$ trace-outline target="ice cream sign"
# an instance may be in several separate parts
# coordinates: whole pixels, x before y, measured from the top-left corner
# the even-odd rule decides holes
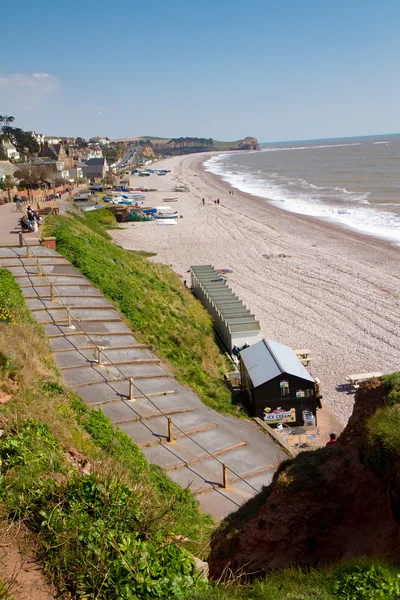
[[[269,407],[264,408],[264,415],[263,420],[270,424],[280,423],[295,422],[296,420],[296,412],[295,408],[290,408],[292,409],[287,410],[281,407],[279,407],[273,410]]]

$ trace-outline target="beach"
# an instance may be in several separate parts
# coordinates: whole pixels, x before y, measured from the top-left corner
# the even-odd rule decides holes
[[[400,329],[400,275],[399,270],[400,248],[386,241],[354,232],[319,219],[283,211],[261,198],[235,190],[216,176],[203,170],[202,164],[210,154],[174,157],[160,162],[155,166],[172,170],[164,177],[131,177],[131,185],[158,188],[157,192],[146,193],[146,206],[169,206],[162,198],[177,197],[178,201],[169,204],[183,216],[177,220],[177,225],[161,226],[155,222],[132,223],[110,232],[115,242],[126,248],[158,253],[151,260],[168,264],[190,285],[189,266],[197,264],[210,264],[218,268],[229,268],[228,284],[260,321],[262,335],[297,349],[308,348],[311,356],[310,373],[322,381],[324,400],[344,425],[352,412],[354,396],[345,385],[347,374],[376,371],[389,373],[399,369],[400,355],[398,336]],[[187,186],[188,192],[170,192],[177,185]],[[213,204],[218,197],[221,204]]]

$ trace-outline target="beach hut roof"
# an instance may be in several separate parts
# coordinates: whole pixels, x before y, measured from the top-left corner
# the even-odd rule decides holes
[[[312,382],[314,381],[313,377],[310,375],[292,348],[271,340],[264,339],[241,351],[240,356],[255,388],[283,374],[288,374]]]

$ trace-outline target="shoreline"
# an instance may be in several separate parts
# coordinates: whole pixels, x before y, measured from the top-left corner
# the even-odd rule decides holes
[[[400,352],[396,334],[400,329],[400,279],[398,272],[399,248],[387,241],[364,235],[320,219],[282,210],[262,198],[237,190],[214,174],[205,171],[202,165],[206,158],[219,153],[174,157],[157,163],[173,170],[166,177],[152,176],[151,183],[164,191],[148,193],[146,204],[161,205],[163,196],[170,196],[174,185],[187,185],[190,192],[176,194],[178,201],[173,205],[183,216],[175,227],[161,227],[155,223],[138,223],[110,232],[117,243],[126,248],[156,252],[155,261],[168,264],[185,280],[190,264],[213,264],[216,268],[228,267],[235,271],[227,278],[229,284],[260,322],[263,336],[297,348],[310,348],[312,360],[309,371],[322,380],[324,399],[344,425],[352,411],[353,395],[342,387],[348,374],[373,371],[391,372],[399,368]],[[131,177],[132,183],[143,185],[143,178]],[[214,205],[213,199],[220,197],[220,205]],[[206,198],[206,206],[202,205],[201,198]],[[233,189],[234,195],[227,194]]]

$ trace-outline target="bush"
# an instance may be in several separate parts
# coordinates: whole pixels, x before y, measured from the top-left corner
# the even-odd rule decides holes
[[[184,598],[198,583],[194,562],[190,555],[171,540],[162,525],[157,521],[150,527],[151,510],[141,482],[132,486],[104,471],[84,475],[72,469],[65,461],[60,447],[47,426],[31,418],[14,426],[0,446],[0,458],[2,462],[1,490],[8,515],[14,519],[23,519],[37,535],[37,551],[44,563],[46,570],[60,591],[76,598],[96,598],[100,600],[123,598]]]
[[[378,564],[371,564],[370,560],[363,564],[352,564],[339,568],[333,583],[333,590],[337,598],[341,600],[396,600],[400,599],[400,574],[388,567]]]
[[[30,314],[26,307],[22,293],[12,274],[5,269],[0,269],[0,323],[11,323],[25,319],[31,320]]]

